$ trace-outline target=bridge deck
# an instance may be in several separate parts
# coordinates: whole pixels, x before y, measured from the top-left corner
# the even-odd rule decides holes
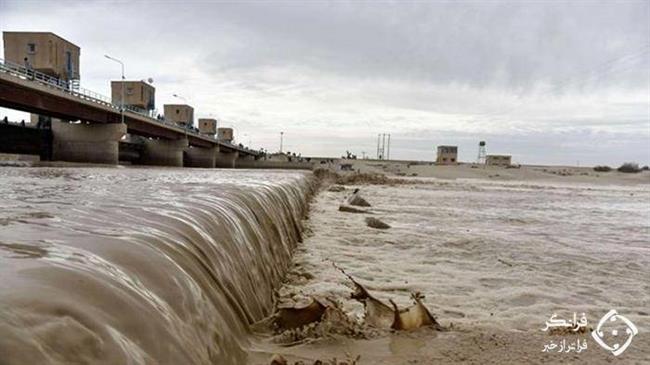
[[[84,90],[71,90],[43,77],[33,77],[37,74],[6,63],[0,60],[0,106],[27,112],[44,115],[67,120],[82,120],[94,123],[121,123],[121,116],[119,107],[108,101],[106,97]],[[238,151],[243,155],[258,155],[259,152],[221,141],[159,120],[131,110],[125,110],[124,118],[128,133],[149,137],[176,139],[186,136],[190,145],[201,147],[210,147],[219,146],[222,150]]]

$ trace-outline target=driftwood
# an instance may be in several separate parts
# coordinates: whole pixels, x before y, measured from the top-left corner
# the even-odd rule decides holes
[[[421,299],[424,297],[419,293],[411,294],[415,302],[414,305],[408,308],[400,310],[395,303],[391,300],[392,308],[369,293],[367,289],[334,263],[333,266],[347,277],[354,284],[355,289],[350,297],[363,303],[365,311],[365,322],[369,325],[380,328],[390,328],[396,330],[411,330],[426,326],[430,326],[437,330],[445,330],[436,320],[426,307],[422,304]]]
[[[411,295],[414,301],[414,305],[400,311],[392,298],[390,301],[394,309],[394,321],[390,328],[397,330],[409,330],[416,329],[421,327],[430,326],[438,330],[442,330],[442,326],[437,322],[433,316],[422,303],[421,300],[424,297],[418,292]]]

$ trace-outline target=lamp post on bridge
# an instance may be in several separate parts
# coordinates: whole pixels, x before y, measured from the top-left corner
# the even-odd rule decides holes
[[[281,138],[280,141],[280,153],[282,153],[283,147],[283,136],[284,132],[282,130],[280,133]]]
[[[187,104],[189,104],[189,100],[181,95],[175,93],[171,95],[174,97],[182,100]],[[193,127],[193,119],[191,125],[188,121],[188,124],[184,126],[184,128],[187,135],[187,131],[192,127]]]
[[[187,103],[188,103],[188,100],[184,97],[182,95],[176,94],[171,95],[176,98],[178,98],[182,100]]]
[[[124,67],[124,63],[120,60],[107,55],[104,57],[115,62],[119,63],[121,66],[121,81],[122,79],[121,88],[121,106],[120,104],[121,120],[122,124],[124,124],[124,86],[125,82]]]

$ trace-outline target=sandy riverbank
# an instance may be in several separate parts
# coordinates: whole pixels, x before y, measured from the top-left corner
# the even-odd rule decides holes
[[[597,172],[591,167],[524,165],[517,168],[510,168],[469,164],[451,165],[447,166],[430,163],[412,163],[400,161],[354,160],[345,160],[341,163],[351,164],[354,170],[364,173],[383,173],[389,175],[412,177],[423,177],[445,179],[487,179],[497,181],[526,181],[571,182],[594,184],[650,184],[650,171],[643,171],[639,173],[624,173],[614,170],[610,172]]]

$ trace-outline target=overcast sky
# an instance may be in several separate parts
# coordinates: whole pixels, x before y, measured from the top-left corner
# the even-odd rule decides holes
[[[362,152],[375,157],[377,133],[392,133],[391,158],[434,160],[436,144],[459,145],[460,160],[475,161],[480,140],[486,140],[488,153],[511,153],[515,162],[576,165],[619,164],[627,160],[650,164],[650,1],[394,2],[241,2],[237,3],[195,2],[49,2],[0,0],[0,31],[52,31],[81,47],[81,85],[109,96],[109,80],[119,78],[119,66],[103,57],[105,53],[125,61],[127,79],[155,79],[157,106],[182,101],[171,96],[176,92],[195,106],[195,117],[213,116],[236,129],[236,138],[244,144],[278,150],[281,130],[285,132],[285,148],[306,155],[341,156],[347,149],[361,156]]]

